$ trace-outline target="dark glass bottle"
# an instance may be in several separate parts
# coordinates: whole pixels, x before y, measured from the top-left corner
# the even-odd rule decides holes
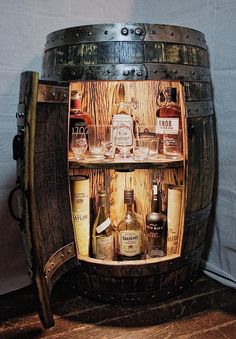
[[[162,211],[162,199],[161,182],[153,181],[153,188],[152,205],[150,213],[147,214],[146,219],[146,223],[147,245],[147,257],[161,257],[166,255],[167,251],[167,219],[166,215]]]

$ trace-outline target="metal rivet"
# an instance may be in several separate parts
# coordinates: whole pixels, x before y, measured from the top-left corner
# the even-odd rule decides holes
[[[52,94],[53,97],[56,97],[54,96],[56,95],[54,91]]]
[[[92,32],[88,32],[88,36],[91,36],[92,34]]]
[[[64,258],[64,254],[61,254],[61,258]]]
[[[182,286],[179,287],[181,291],[183,288]]]
[[[135,31],[136,36],[137,35],[141,35],[142,34],[142,30],[140,28],[136,28]]]
[[[61,72],[58,72],[58,76],[62,75],[61,74]]]
[[[199,109],[196,107],[195,110],[197,113]]]
[[[170,35],[173,36],[174,34],[173,30],[171,33],[170,31]]]
[[[67,98],[67,94],[65,93],[63,94],[64,98]]]
[[[141,76],[142,75],[142,71],[138,71],[137,74],[139,76]]]
[[[128,74],[129,76],[129,72],[130,71],[127,70],[123,71],[123,75],[127,76]]]
[[[156,32],[157,31],[153,30],[152,29],[151,34],[156,34]]]
[[[109,68],[107,71],[108,74],[112,72],[111,71]]]
[[[108,33],[107,29],[104,33],[106,36]]]
[[[173,70],[173,73],[176,74],[177,74],[177,70]]]
[[[195,75],[195,71],[190,72],[193,74],[191,75]]]
[[[121,29],[121,33],[124,35],[128,35],[128,29],[125,27]]]
[[[74,35],[78,38],[80,34],[78,32]]]
[[[56,41],[55,40],[55,38],[52,38],[52,42]]]
[[[153,73],[157,73],[157,69],[155,69],[154,68]]]
[[[68,254],[72,253],[71,252],[70,248],[68,251]]]

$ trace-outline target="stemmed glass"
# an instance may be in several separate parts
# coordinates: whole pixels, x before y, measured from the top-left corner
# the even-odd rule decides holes
[[[85,154],[88,146],[86,137],[85,133],[81,133],[73,132],[71,136],[71,142],[70,146],[74,156],[75,161],[76,160],[84,160],[85,158]]]

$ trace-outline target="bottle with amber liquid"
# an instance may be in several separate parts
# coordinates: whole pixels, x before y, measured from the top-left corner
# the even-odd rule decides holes
[[[113,226],[109,217],[106,207],[106,191],[98,191],[99,201],[99,206],[98,213],[93,226],[92,243],[92,247],[93,255],[96,259],[107,260],[114,260],[114,239]]]
[[[83,111],[81,107],[82,97],[82,92],[78,90],[72,90],[71,95],[70,119],[70,131],[69,133],[70,137],[70,141],[72,133],[85,133],[87,137],[87,125],[93,124],[92,118],[91,117],[88,113]]]
[[[162,211],[162,197],[161,182],[153,181],[153,187],[152,204],[151,211],[147,214],[146,219],[146,223],[147,245],[147,257],[153,258],[156,257],[161,257],[166,255],[167,251],[167,217]]]
[[[169,136],[178,134],[182,128],[181,115],[181,111],[180,107],[177,102],[177,89],[173,87],[168,87],[163,91],[161,91],[158,97],[157,101],[159,108],[156,113],[157,120],[156,121],[156,129],[159,136],[159,154],[163,154],[163,134],[168,132]]]
[[[125,213],[121,218],[117,225],[117,237],[116,241],[117,245],[117,261],[132,260],[138,260],[144,258],[144,231],[145,233],[144,224],[144,220],[141,215],[137,214],[134,210],[134,189],[124,189],[124,195]]]

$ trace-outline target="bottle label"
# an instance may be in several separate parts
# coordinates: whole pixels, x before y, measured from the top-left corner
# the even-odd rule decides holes
[[[147,224],[146,229],[147,229],[147,233],[148,237],[155,238],[160,238],[162,237],[163,225],[153,224]]]
[[[111,235],[107,237],[101,236],[97,236],[96,239],[96,258],[99,259],[103,260],[105,259],[109,260],[113,260],[114,253],[113,236],[114,235]]]
[[[119,236],[120,254],[122,255],[129,256],[133,256],[137,255],[141,253],[141,234],[139,230],[127,230],[125,231],[120,231]]]
[[[165,132],[168,132],[168,134],[178,134],[179,126],[179,118],[157,118],[157,125],[156,127],[157,133],[162,134]]]
[[[96,232],[99,233],[103,232],[111,223],[109,216],[106,220],[96,227]]]
[[[113,118],[112,122],[113,130],[113,138],[114,142],[116,145],[127,146],[132,146],[133,140],[132,135],[133,137],[133,121],[131,117],[132,116],[120,115],[121,116],[117,115]]]
[[[77,213],[73,212],[73,219],[75,238],[76,242],[78,246],[79,254],[83,255],[88,256],[89,252],[89,247],[90,231],[89,212],[81,212]]]

